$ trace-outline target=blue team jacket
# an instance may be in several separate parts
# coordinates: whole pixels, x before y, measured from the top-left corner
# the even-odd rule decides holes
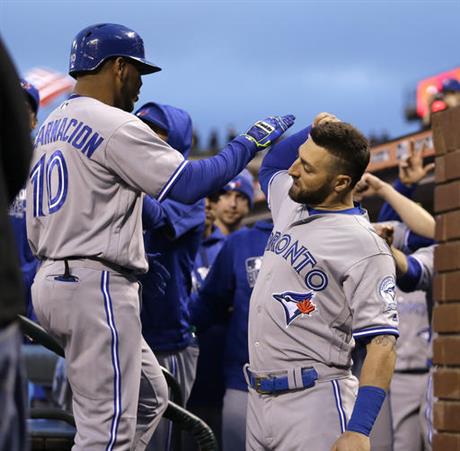
[[[223,378],[223,371],[224,363],[222,350],[225,345],[226,326],[224,322],[219,322],[212,327],[201,333],[197,334],[200,351],[197,364],[196,377],[189,399],[188,404],[188,408],[199,407],[221,406],[225,388]],[[193,272],[194,286],[196,290],[203,284],[205,277],[226,240],[226,236],[222,233],[218,227],[214,226],[211,235],[203,239],[197,254]]]
[[[226,388],[248,390],[242,371],[243,365],[249,361],[248,348],[248,326],[249,302],[259,269],[266,244],[272,230],[273,225],[271,221],[259,221],[250,229],[241,230],[230,235],[225,242],[196,298],[192,300],[190,307],[192,323],[197,327],[197,331],[206,330],[217,318],[230,309],[231,313],[227,329],[224,359],[224,375]]]
[[[165,295],[160,296],[156,288],[156,276],[152,270],[140,278],[142,285],[142,301],[141,318],[143,335],[150,347],[156,351],[173,351],[183,349],[189,345],[192,339],[192,334],[189,320],[188,299],[191,292],[192,283],[191,274],[203,234],[205,217],[203,199],[192,205],[187,205],[168,199],[161,203],[161,211],[158,213],[158,202],[146,196],[144,200],[143,217],[145,250],[147,254],[162,253],[157,259],[169,272],[171,276],[167,283]],[[170,106],[157,104],[162,114],[161,121],[168,129],[168,143],[187,158],[192,142],[192,132],[191,119],[185,111]],[[148,208],[152,204],[156,208]]]

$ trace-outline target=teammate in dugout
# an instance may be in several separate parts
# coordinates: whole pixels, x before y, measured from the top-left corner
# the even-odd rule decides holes
[[[197,332],[201,333],[210,327],[231,309],[231,313],[226,330],[224,353],[224,371],[225,393],[223,402],[222,425],[223,451],[245,451],[246,411],[248,390],[243,373],[243,368],[248,359],[248,324],[249,300],[260,268],[265,247],[273,226],[272,221],[258,221],[251,229],[245,228],[230,235],[225,242],[201,288],[192,299],[190,307],[191,321],[197,328]]]
[[[398,307],[400,336],[396,346],[397,362],[390,388],[390,404],[394,438],[393,447],[394,451],[416,451],[431,449],[431,406],[429,401],[432,395],[429,389],[429,375],[432,354],[431,343],[431,320],[432,306],[431,291],[432,285],[434,240],[413,234],[401,220],[400,216],[393,206],[401,211],[399,202],[385,202],[379,214],[379,222],[373,225],[376,230],[391,246],[397,269],[397,285],[396,296]],[[423,159],[424,147],[417,149],[412,143],[405,158],[399,162],[399,177],[393,185],[394,189],[408,198],[412,197],[419,182],[434,168],[434,164],[424,164]],[[366,188],[361,190],[361,197],[377,195],[385,198],[385,184],[374,176]],[[409,211],[404,207],[403,213],[419,225],[425,220],[426,212],[417,211]]]
[[[226,388],[224,381],[224,353],[229,317],[228,311],[222,311],[218,318],[216,316],[214,323],[205,330],[198,331],[197,335],[200,351],[197,367],[196,377],[187,407],[192,412],[204,420],[211,428],[216,436],[218,443],[222,443],[222,413],[224,396]],[[203,283],[212,265],[226,238],[238,231],[246,228],[243,224],[243,220],[252,208],[254,199],[253,178],[250,172],[245,169],[217,192],[208,197],[209,205],[208,216],[213,215],[215,219],[211,234],[205,239],[199,249],[193,273],[195,292]]]
[[[198,348],[189,319],[188,299],[192,288],[191,273],[204,230],[204,199],[190,205],[167,199],[161,203],[149,196],[144,196],[142,217],[144,232],[144,243],[148,259],[156,260],[169,272],[170,277],[166,282],[163,296],[157,290],[157,274],[154,266],[140,279],[143,286],[141,318],[143,336],[155,354],[160,364],[171,372],[181,386],[184,403],[187,402],[195,377],[198,354]],[[141,107],[135,114],[163,139],[187,158],[192,144],[192,122],[188,113],[181,109],[167,105],[150,102]],[[164,418],[155,432],[148,449],[163,450],[171,450],[171,439],[172,423]]]
[[[220,187],[241,171],[257,151],[267,147],[294,122],[293,116],[269,118],[252,126],[247,133],[236,138],[217,156],[204,160],[189,162],[162,140],[138,118],[131,114],[142,84],[141,76],[159,71],[159,67],[145,59],[143,41],[135,31],[118,24],[99,24],[82,29],[72,43],[69,72],[77,81],[74,94],[51,113],[40,128],[35,141],[35,151],[27,187],[27,231],[32,250],[42,261],[32,288],[33,307],[42,326],[62,344],[65,350],[68,376],[73,394],[73,408],[77,429],[74,450],[144,449],[167,406],[167,387],[156,358],[141,336],[138,274],[146,272],[148,268],[143,245],[141,211],[143,191],[161,201],[167,197],[183,203],[192,203]]]
[[[277,449],[328,451],[370,451],[369,434],[388,390],[395,363],[395,341],[399,331],[395,299],[395,266],[389,247],[374,231],[364,210],[353,204],[352,189],[364,172],[369,161],[368,142],[358,130],[328,114],[320,114],[315,120],[313,127],[308,127],[273,147],[264,159],[259,174],[261,185],[267,196],[274,222],[273,232],[267,244],[262,264],[250,302],[249,323],[249,364],[246,368],[249,395],[246,444],[248,450]],[[354,340],[367,340],[367,352],[359,383],[350,371]]]

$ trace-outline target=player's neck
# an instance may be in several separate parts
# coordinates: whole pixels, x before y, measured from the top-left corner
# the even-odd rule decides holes
[[[328,210],[332,211],[343,210],[349,209],[354,207],[353,198],[352,194],[350,193],[343,198],[338,198],[334,196],[326,198],[323,202],[314,205],[312,204],[307,206],[316,210]]]
[[[115,106],[115,99],[112,91],[108,89],[104,86],[87,79],[86,77],[82,79],[78,79],[74,89],[75,93],[81,96],[90,97],[100,101],[101,102],[111,106]]]
[[[219,219],[215,219],[215,224],[221,231],[225,236],[229,235],[234,232],[240,229],[242,225],[240,221],[231,225],[226,224],[219,220]]]

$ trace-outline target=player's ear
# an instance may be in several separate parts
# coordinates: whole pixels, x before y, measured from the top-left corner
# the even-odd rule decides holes
[[[349,175],[341,174],[340,174],[336,176],[335,181],[335,191],[339,193],[343,193],[350,190],[352,179]]]
[[[127,66],[126,60],[122,57],[116,57],[113,62],[113,70],[117,77],[121,79],[124,79],[126,70],[126,64]]]

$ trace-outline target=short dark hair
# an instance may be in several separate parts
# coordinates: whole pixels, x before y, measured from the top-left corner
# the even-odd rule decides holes
[[[363,134],[350,124],[343,122],[325,122],[313,127],[310,132],[310,136],[315,144],[325,149],[338,160],[338,164],[337,168],[339,172],[350,176],[352,181],[351,188],[353,188],[363,175],[369,163],[370,158],[369,143]]]

